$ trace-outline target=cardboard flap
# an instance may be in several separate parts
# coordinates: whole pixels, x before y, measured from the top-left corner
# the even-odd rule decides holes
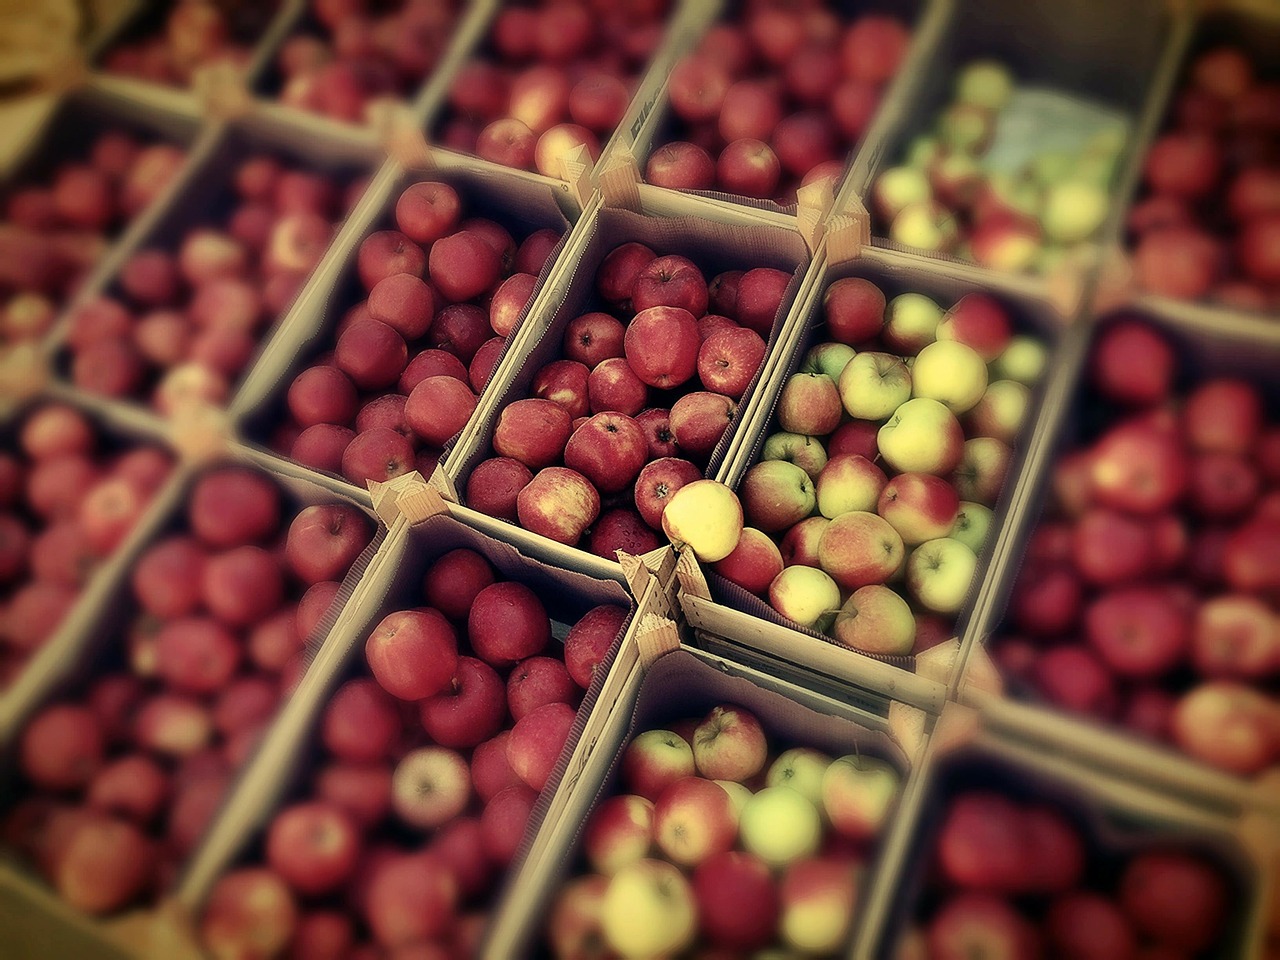
[[[888,726],[891,734],[909,756],[913,758],[919,756],[925,740],[928,716],[925,711],[902,702],[894,700],[889,702],[888,715]]]
[[[679,584],[681,595],[707,600],[712,599],[708,583],[691,550],[679,550],[677,554],[675,571]]]
[[[229,120],[243,117],[254,109],[254,101],[249,89],[244,70],[238,65],[228,61],[220,61],[196,68],[192,76],[191,88],[203,112],[207,117],[217,120]]]
[[[634,637],[639,654],[639,662],[646,667],[650,666],[663,656],[678,649],[681,645],[678,626],[671,620],[652,613],[644,614]]]
[[[375,134],[376,138],[390,157],[408,170],[426,171],[431,169],[435,164],[424,130],[417,121],[411,107],[394,97],[381,97],[369,103],[365,108],[366,117]]]
[[[987,695],[1000,696],[1003,691],[1003,681],[985,646],[975,644],[964,666],[964,672],[961,682],[961,692],[964,697]]]
[[[953,751],[971,744],[980,734],[982,727],[981,717],[976,710],[968,706],[952,702],[946,705],[934,726],[931,744],[939,754]]]
[[[413,471],[384,482],[370,480],[367,485],[375,513],[389,528],[402,513],[398,498],[413,494],[426,488],[426,482],[418,471]]]
[[[946,686],[950,685],[959,661],[960,640],[957,636],[915,655],[916,674]]]
[[[848,262],[858,257],[864,247],[869,246],[871,241],[871,227],[870,216],[865,206],[860,199],[855,197],[850,200],[849,207],[845,212],[828,218],[825,233],[826,249],[829,263],[836,265]]]
[[[608,206],[626,209],[639,212],[641,208],[641,199],[639,191],[640,176],[635,157],[629,149],[618,149],[602,166],[597,177],[603,200]]]
[[[154,911],[135,911],[109,924],[108,933],[111,939],[125,948],[130,955],[145,960],[200,960],[204,955],[198,944],[194,921],[187,909],[175,899],[163,901]]]
[[[824,227],[834,202],[833,181],[824,178],[797,189],[797,226],[809,247],[810,251],[816,253],[824,232]]]
[[[436,489],[443,498],[453,503],[460,503],[460,498],[455,483],[441,464],[437,464],[428,481],[430,485]]]
[[[592,192],[589,175],[594,163],[586,146],[580,145],[559,158],[558,176],[568,184],[569,191],[581,208],[585,208]]]

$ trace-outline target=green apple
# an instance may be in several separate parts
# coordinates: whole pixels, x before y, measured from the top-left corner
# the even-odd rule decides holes
[[[772,867],[779,867],[816,854],[822,838],[822,822],[817,806],[803,794],[787,786],[765,786],[753,795],[743,808],[739,826],[743,847]]]
[[[910,165],[889,168],[877,177],[873,187],[871,199],[877,215],[889,223],[908,205],[933,199],[933,191],[923,165],[919,166]]]
[[[824,631],[836,614],[840,606],[840,589],[830,575],[818,568],[798,565],[784,568],[769,587],[769,600],[774,609],[784,616],[808,628]]]
[[[833,519],[841,514],[853,511],[873,511],[888,480],[883,470],[862,455],[842,454],[830,459],[818,477],[815,486],[818,511],[825,517]]]
[[[846,837],[856,840],[869,840],[877,835],[900,788],[901,776],[891,764],[877,758],[853,754],[836,759],[825,772],[823,783],[823,807],[834,830]]]
[[[821,788],[823,776],[833,758],[818,750],[807,747],[796,747],[785,751],[777,757],[766,773],[766,786],[787,786],[799,792],[816,805],[821,802]]]
[[[906,205],[890,222],[889,239],[905,247],[930,253],[951,253],[956,247],[960,240],[959,227],[954,212],[933,201],[919,201]]]
[[[981,398],[968,413],[966,420],[972,435],[992,437],[1008,444],[1014,443],[1025,422],[1031,400],[1031,390],[1026,384],[1010,379],[998,379],[990,382]]]
[[[743,784],[737,781],[718,779],[714,782],[721,786],[729,796],[736,816],[740,819],[743,808],[752,795],[752,791]]]
[[[927,296],[917,293],[903,293],[888,302],[886,309],[886,322],[883,332],[885,343],[892,349],[901,353],[914,355],[927,344],[934,342],[937,329],[945,313],[938,304]]]
[[[1025,335],[1015,335],[1000,355],[993,360],[989,370],[989,376],[994,379],[1005,379],[1014,380],[1029,386],[1036,384],[1043,374],[1047,360],[1047,350],[1041,341],[1033,337]]]
[[[920,605],[933,612],[945,614],[957,614],[967,598],[977,564],[976,553],[960,541],[949,537],[928,541],[915,548],[907,558],[906,573],[907,586]]]
[[[730,488],[716,481],[703,479],[691,482],[680,488],[670,499],[662,514],[663,530],[677,548],[688,545],[699,561],[710,563],[720,560],[732,552],[740,536],[743,524],[743,510],[738,498]]]
[[[963,453],[964,435],[958,419],[944,404],[931,398],[915,397],[902,404],[877,432],[877,445],[881,456],[890,467],[901,472],[919,472],[943,475],[950,473],[960,461]]]
[[[917,356],[911,370],[913,397],[934,399],[941,402],[954,414],[960,415],[972,408],[984,394],[988,384],[988,373],[986,364],[977,350],[965,343],[954,340],[938,340],[923,348]]]
[[[942,153],[942,148],[936,137],[926,134],[919,134],[909,144],[906,151],[905,162],[907,166],[918,168],[927,168]]]
[[[1071,177],[1076,160],[1076,156],[1072,153],[1061,151],[1045,151],[1036,155],[1030,165],[1030,175],[1042,186],[1046,188]]]
[[[783,431],[778,431],[767,437],[762,447],[761,459],[786,461],[795,464],[813,479],[817,478],[828,459],[826,448],[817,438]]]
[[[696,900],[690,884],[678,867],[665,861],[646,858],[622,868],[610,878],[600,906],[601,929],[608,946],[627,960],[669,956],[680,952],[692,944],[697,932]]]
[[[857,352],[851,345],[834,341],[826,341],[815,345],[808,350],[800,367],[800,373],[824,373],[834,381],[838,379],[845,365]]]
[[[946,108],[939,119],[938,133],[940,142],[946,150],[957,153],[980,154],[990,145],[995,126],[995,113],[984,107],[964,102],[954,104]]]
[[[891,588],[878,583],[856,589],[846,601],[837,615],[832,630],[834,637],[844,645],[861,651],[885,655],[905,655],[911,652],[916,633],[916,621],[908,603]]]
[[[1092,237],[1105,221],[1109,210],[1109,200],[1105,189],[1096,183],[1078,179],[1069,179],[1048,188],[1041,217],[1041,224],[1046,234],[1051,240],[1065,244],[1076,243]]]
[[[1008,105],[1015,88],[1013,73],[1003,64],[993,59],[980,59],[972,61],[962,68],[957,75],[955,85],[955,99],[961,103],[974,105],[998,112]]]
[[[837,383],[838,391],[844,410],[856,419],[881,420],[886,418],[912,395],[912,375],[901,358],[888,353],[867,351],[854,356],[844,368]]]
[[[955,523],[947,536],[960,542],[971,549],[975,555],[980,554],[988,536],[994,512],[985,505],[970,501],[961,501]]]

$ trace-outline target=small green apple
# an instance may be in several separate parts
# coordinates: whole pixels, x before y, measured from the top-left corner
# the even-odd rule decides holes
[[[980,59],[971,62],[961,69],[957,76],[955,86],[955,98],[958,102],[974,105],[998,112],[1008,105],[1015,88],[1015,81],[1011,71],[1003,64],[993,59]]]
[[[832,761],[831,757],[815,749],[807,747],[797,747],[785,751],[777,757],[766,773],[766,786],[788,786],[804,795],[815,805],[821,803],[821,789],[823,774]]]
[[[927,296],[917,293],[904,293],[893,298],[886,306],[886,322],[883,334],[886,344],[893,350],[912,355],[936,339],[936,331],[944,316],[944,312],[938,304]]]
[[[834,380],[838,379],[843,368],[856,353],[855,349],[848,344],[832,341],[827,341],[813,346],[807,353],[800,367],[801,373],[822,373]]]
[[[845,367],[836,385],[845,412],[856,419],[881,420],[891,415],[894,410],[912,395],[912,375],[900,357],[885,352],[867,351],[854,356]]]
[[[913,396],[933,399],[942,403],[953,413],[958,415],[969,410],[980,400],[988,386],[987,366],[978,352],[968,344],[953,340],[938,340],[922,349],[917,356],[911,371]]]
[[[784,568],[775,578],[769,589],[770,603],[779,613],[803,626],[821,631],[833,620],[840,606],[840,589],[829,573],[814,567],[797,565]]]
[[[988,536],[994,512],[987,506],[971,501],[961,501],[959,510],[955,523],[947,536],[964,544],[976,555],[980,554]]]
[[[1033,337],[1025,335],[1015,335],[1002,353],[993,360],[990,369],[990,377],[997,380],[1002,379],[1014,380],[1029,386],[1036,384],[1043,374],[1047,360],[1047,350],[1041,341]]]
[[[622,868],[611,877],[600,905],[600,924],[607,944],[625,958],[650,958],[674,955],[692,944],[697,931],[696,900],[691,885],[676,865],[658,859],[643,859]]]
[[[871,200],[877,215],[886,221],[892,221],[904,207],[912,203],[927,201],[933,199],[933,191],[924,167],[910,165],[888,168],[876,178],[871,194]]]
[[[1048,189],[1041,221],[1046,234],[1052,240],[1063,243],[1076,243],[1092,237],[1105,221],[1109,210],[1109,203],[1106,191],[1098,184],[1078,179],[1061,181]]]
[[[960,541],[950,538],[939,538],[922,544],[915,548],[907,558],[906,575],[908,588],[921,606],[936,613],[955,614],[959,612],[969,593],[977,563],[976,553]]]
[[[778,431],[767,437],[762,447],[761,459],[786,461],[794,464],[815,480],[825,465],[828,459],[825,446],[816,438],[800,434]]]

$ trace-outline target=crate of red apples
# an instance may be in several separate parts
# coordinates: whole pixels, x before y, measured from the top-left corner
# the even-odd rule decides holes
[[[1261,957],[1267,935],[1267,876],[1277,837],[1272,823],[1217,814],[1065,760],[1040,744],[998,735],[962,707],[949,704],[935,728],[918,790],[902,813],[885,859],[891,882],[881,889],[854,955],[879,960],[958,960],[980,956],[1030,960],[1039,957],[1085,958],[1182,957],[1203,959]]]
[[[653,73],[639,96],[642,102],[634,127],[615,143],[647,184],[686,191],[709,191],[754,203],[795,204],[797,189],[819,180],[841,182],[858,147],[870,133],[883,100],[899,100],[910,91],[944,18],[945,3],[889,3],[811,5],[720,3],[698,5],[699,23],[687,26],[681,38],[682,55],[667,73]]]
[[[682,201],[642,213],[604,207],[583,223],[537,307],[533,322],[522,328],[469,426],[448,451],[439,481],[483,523],[501,537],[563,544],[567,565],[588,564],[602,576],[616,576],[616,550],[638,555],[664,545],[660,517],[670,496],[681,486],[708,475],[722,456],[809,264],[807,247],[786,218],[766,219],[725,209],[720,222],[678,215]]]
[[[346,955],[348,951],[434,951],[443,956],[473,956],[510,866],[519,860],[543,817],[559,815],[551,800],[569,744],[575,744],[636,609],[621,586],[551,567],[440,514],[412,524],[398,521],[309,675],[244,777],[243,785],[213,831],[205,859],[187,874],[177,897],[191,912],[197,937],[212,955]]]
[[[653,652],[634,654],[607,713],[593,716],[591,732],[601,743],[568,790],[564,817],[544,831],[542,848],[527,860],[510,891],[507,911],[480,956],[576,957],[596,949],[618,957],[740,955],[773,949],[815,956],[846,955],[867,892],[875,885],[881,838],[896,815],[919,741],[897,742],[887,712],[873,713],[805,689],[786,670],[765,672],[680,645],[674,623],[649,624],[649,632],[666,635]]]
[[[281,705],[288,700],[310,659],[304,645],[318,646],[335,617],[344,577],[355,583],[376,546],[377,523],[367,510],[303,479],[284,480],[240,462],[189,470],[165,489],[165,516],[142,542],[114,560],[120,572],[116,589],[57,662],[44,664],[34,687],[3,730],[6,771],[3,823],[4,846],[23,866],[6,881],[18,899],[40,899],[26,871],[39,873],[67,906],[89,918],[113,918],[96,930],[107,939],[127,929],[128,910],[152,908],[173,890],[181,871],[197,854],[209,826]]]
[[[1098,724],[1124,731],[1127,744],[1173,747],[1210,768],[1178,762],[1176,755],[1142,748],[1123,753],[1125,767],[1145,756],[1143,771],[1192,791],[1231,790],[1213,771],[1251,779],[1276,768],[1279,721],[1280,638],[1276,605],[1280,592],[1280,525],[1276,519],[1280,440],[1275,374],[1278,345],[1147,313],[1123,310],[1100,319],[1070,374],[1075,394],[1042,422],[1050,443],[1018,517],[1023,562],[1014,577],[1012,551],[1000,594],[977,631],[1010,691],[1091,722],[1062,730],[1083,749],[1112,742],[1096,728]]]
[[[490,377],[554,263],[571,226],[572,203],[542,185],[494,178],[466,160],[425,173],[387,167],[367,196],[360,216],[348,225],[314,291],[272,342],[230,410],[248,439],[261,442],[305,467],[339,476],[362,489],[369,480],[384,482],[414,470],[430,476],[443,446],[469,422]]]
[[[1274,314],[1280,306],[1276,293],[1280,281],[1280,143],[1280,77],[1273,51],[1280,40],[1280,21],[1228,8],[1204,15],[1198,23],[1194,43],[1184,60],[1159,130],[1142,158],[1141,179],[1124,223],[1138,286],[1158,296],[1212,302],[1224,308]]]

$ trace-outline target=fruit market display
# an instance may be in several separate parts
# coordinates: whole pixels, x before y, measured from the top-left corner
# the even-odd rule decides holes
[[[815,5],[749,4],[735,16],[712,25],[695,48],[672,69],[666,91],[673,122],[644,162],[644,180],[658,186],[688,190],[715,190],[752,198],[794,203],[797,187],[821,178],[840,179],[847,159],[875,116],[883,91],[895,74],[910,44],[909,25],[897,16],[875,13],[847,16]]]
[[[1280,37],[1280,19],[1225,3],[1184,13],[1159,0],[1072,0],[1107,25],[1094,47],[1066,26],[1047,66],[1131,51],[1083,85],[1128,89],[1107,105],[1035,85],[1028,57],[998,61],[973,26],[994,10],[1011,45],[1071,14],[1037,0],[824,4],[811,0],[293,0],[287,5],[181,0],[139,8],[86,46],[84,64],[0,180],[0,956],[57,956],[63,931],[130,955],[219,960],[514,960],[519,957],[697,960],[853,957],[869,960],[1220,960],[1280,958],[1280,798],[1280,430],[1276,74],[1252,33]],[[798,189],[831,179],[833,204],[800,204]]]
[[[923,294],[908,291],[888,300],[876,283],[850,276],[827,286],[815,337],[830,338],[814,344],[781,388],[758,461],[746,470],[736,488],[745,529],[731,553],[710,563],[710,570],[765,599],[788,620],[831,636],[840,644],[876,654],[907,655],[948,638],[967,597],[1018,437],[1030,411],[1032,392],[1046,357],[1041,341],[1016,330],[1010,311],[997,297],[969,293],[945,308]]]
[[[774,948],[805,956],[834,956],[847,948],[875,844],[901,790],[900,771],[883,759],[857,753],[834,758],[808,746],[782,746],[769,736],[754,713],[733,704],[720,704],[706,714],[640,732],[620,749],[619,790],[598,801],[583,825],[580,874],[565,882],[547,915],[544,936],[553,958],[581,957],[596,944],[608,955],[626,958],[698,955],[745,956]]]
[[[204,944],[216,956],[346,956],[358,950],[428,956],[473,956],[493,902],[576,717],[577,706],[630,614],[623,606],[602,605],[586,609],[557,641],[546,608],[528,583],[502,577],[482,554],[462,546],[432,560],[414,598],[423,604],[387,614],[364,639],[366,671],[342,684],[328,701],[319,722],[320,753],[306,787],[271,816],[256,862],[237,866],[217,880],[199,926]]]
[[[1003,130],[1009,127],[1008,113],[1019,82],[1006,65],[994,60],[976,60],[962,67],[955,76],[953,101],[940,112],[931,131],[912,142],[906,155],[878,175],[869,194],[877,234],[914,251],[953,256],[1006,272],[1044,272],[1070,256],[1073,249],[1095,238],[1109,215],[1111,186],[1127,137],[1126,126],[1119,120],[1100,125],[1075,151],[1018,145],[1030,155],[1013,165],[1004,151],[997,165],[995,147]]]
[[[414,0],[389,4],[327,0],[308,2],[302,26],[281,45],[273,60],[279,83],[268,83],[283,104],[351,123],[364,123],[368,118],[366,110],[372,100],[385,97],[411,99],[425,79],[434,72],[451,41],[462,4],[448,0],[429,2]]]
[[[339,474],[362,487],[370,480],[385,481],[415,469],[429,477],[444,445],[466,424],[491,373],[531,299],[540,274],[562,236],[555,228],[528,230],[507,219],[513,230],[493,219],[468,215],[475,202],[445,181],[424,181],[408,185],[394,204],[394,228],[372,232],[358,247],[357,272],[364,299],[350,306],[337,326],[332,349],[295,377],[287,393],[288,420],[271,439],[277,449],[311,468]]]
[[[1237,894],[1234,879],[1206,853],[1176,838],[1109,844],[1052,798],[1013,795],[997,789],[966,788],[948,798],[929,854],[928,886],[922,900],[929,903],[899,940],[894,957],[903,960],[964,960],[975,957],[1005,957],[1016,960],[1040,957],[1082,958],[1197,957],[1220,955]]]
[[[1245,310],[1274,312],[1280,308],[1280,99],[1280,85],[1261,76],[1268,65],[1235,45],[1221,45],[1202,51],[1190,61],[1174,99],[1165,128],[1150,146],[1143,163],[1141,190],[1127,217],[1137,281],[1152,293],[1184,299],[1206,299]]]
[[[1121,726],[1137,735],[1172,744],[1203,762],[1237,774],[1255,774],[1276,763],[1280,713],[1275,683],[1280,675],[1280,427],[1273,404],[1257,383],[1239,377],[1192,374],[1194,361],[1157,327],[1141,318],[1121,316],[1104,326],[1089,353],[1081,419],[1091,427],[1051,467],[1049,506],[1027,541],[1027,556],[1010,598],[1007,626],[992,651],[1005,673],[1059,707]]]
[[[240,466],[210,469],[195,482],[182,508],[182,520],[143,551],[128,574],[133,615],[100,658],[101,667],[72,692],[46,703],[28,719],[15,742],[21,798],[4,813],[1,830],[6,844],[40,872],[68,904],[91,915],[109,913],[157,896],[171,886],[278,707],[304,668],[303,644],[336,595],[341,580],[373,535],[373,523],[364,512],[345,502],[296,503],[268,474]]]
[[[769,267],[725,271],[708,278],[696,262],[679,254],[664,254],[634,240],[617,246],[602,261],[595,275],[595,299],[563,328],[560,356],[535,371],[529,396],[505,402],[491,437],[492,455],[475,466],[465,481],[465,503],[491,516],[511,520],[536,534],[610,558],[618,548],[637,555],[661,545],[662,511],[679,487],[702,478],[710,457],[737,412],[740,401],[764,360],[766,343],[793,274]]]
[[[277,3],[220,3],[213,0],[178,0],[159,5],[160,9],[146,12],[127,27],[124,36],[107,51],[101,67],[106,72],[166,86],[189,86],[202,68],[224,65],[244,70],[252,58],[255,45],[267,28],[277,9]]]
[[[567,180],[563,163],[583,147],[594,163],[630,104],[647,63],[662,42],[666,19],[673,5],[667,0],[610,3],[594,0],[506,3],[496,15],[483,43],[451,79],[447,108],[435,126],[440,145],[509,167]]]
[[[131,531],[169,475],[174,458],[155,444],[126,444],[105,432],[79,409],[64,403],[50,402],[36,406],[21,419],[0,457],[0,689],[5,688],[66,617],[85,584]]]
[[[96,395],[144,400],[164,416],[195,399],[216,406],[225,405],[240,374],[254,358],[264,331],[285,311],[326,250],[337,226],[360,187],[351,189],[337,179],[268,154],[254,154],[237,163],[229,178],[230,203],[210,203],[206,221],[191,224],[172,248],[157,239],[128,258],[109,292],[81,303],[73,310],[65,340],[70,378],[77,387]]]
[[[38,341],[50,332],[63,306],[86,275],[106,253],[110,243],[133,217],[145,210],[183,166],[185,151],[176,145],[146,142],[140,134],[121,128],[109,128],[94,137],[81,156],[62,155],[28,179],[13,184],[4,191],[4,218],[0,225],[0,344],[22,341]]]

